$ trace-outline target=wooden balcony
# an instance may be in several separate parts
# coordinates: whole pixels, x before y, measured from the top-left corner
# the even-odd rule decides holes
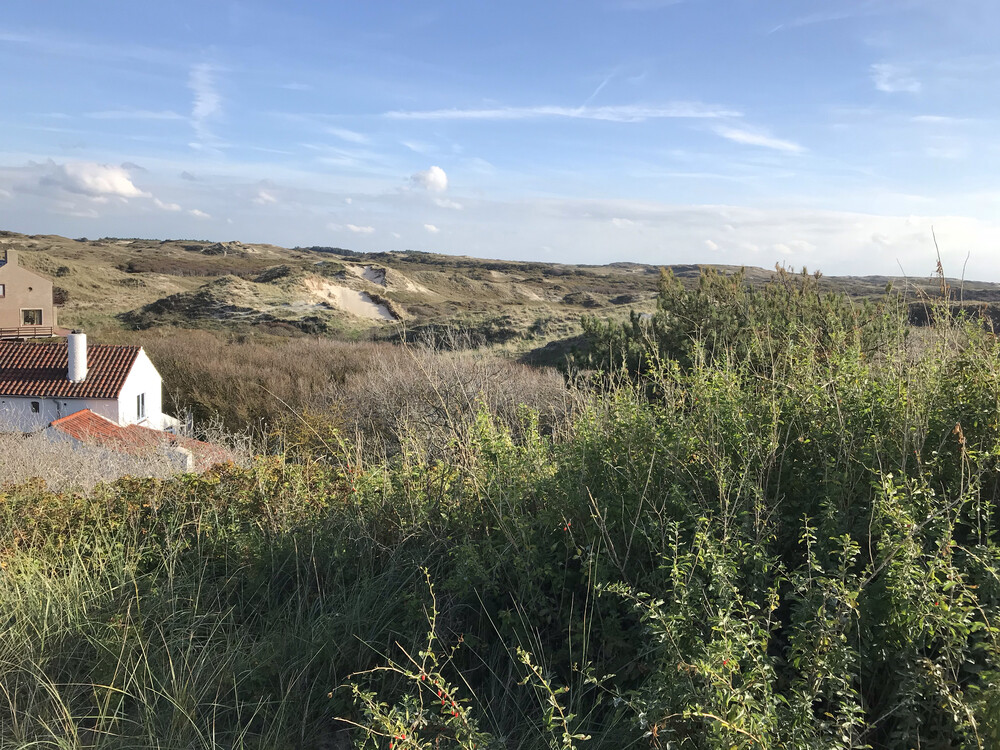
[[[43,338],[47,338],[55,336],[65,336],[67,332],[63,329],[49,326],[20,326],[22,327],[4,328],[0,328],[0,340]]]

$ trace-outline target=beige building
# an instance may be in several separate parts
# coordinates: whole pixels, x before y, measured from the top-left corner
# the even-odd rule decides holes
[[[51,329],[57,325],[56,309],[53,303],[53,285],[51,281],[20,266],[16,250],[8,248],[6,252],[6,262],[0,265],[0,336],[21,335],[30,335],[32,328]],[[38,335],[53,335],[51,330],[37,330]],[[11,333],[11,329],[26,329],[30,329],[16,334]]]

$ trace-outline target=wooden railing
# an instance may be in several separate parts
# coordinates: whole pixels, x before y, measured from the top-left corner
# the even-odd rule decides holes
[[[5,328],[0,328],[0,339],[42,338],[47,337],[53,337],[54,333],[53,327],[49,326],[21,326],[23,327]]]

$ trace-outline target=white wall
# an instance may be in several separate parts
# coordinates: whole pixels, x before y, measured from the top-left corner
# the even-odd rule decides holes
[[[162,413],[162,380],[144,350],[140,350],[135,362],[123,386],[118,399],[65,399],[22,397],[0,397],[0,432],[14,431],[33,432],[47,427],[51,422],[83,409],[89,409],[119,425],[138,424],[159,430],[177,427],[177,420]],[[141,420],[137,413],[137,396],[144,392],[146,417]],[[39,413],[31,413],[31,402],[39,402]]]
[[[34,432],[45,428],[53,421],[84,409],[88,409],[113,421],[117,419],[118,408],[115,400],[105,399],[74,399],[26,397],[0,397],[0,432]],[[34,414],[31,410],[31,402],[39,403],[39,412]]]
[[[139,424],[158,430],[176,424],[174,420],[162,414],[162,380],[146,353],[140,350],[132,369],[122,388],[118,403],[118,412],[113,419],[122,425]],[[146,417],[141,420],[137,413],[137,396],[144,392]]]

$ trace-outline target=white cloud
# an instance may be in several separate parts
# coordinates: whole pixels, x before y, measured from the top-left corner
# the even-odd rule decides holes
[[[184,116],[169,110],[161,111],[122,109],[123,110],[111,110],[91,112],[86,114],[85,116],[92,119],[113,120],[184,120]]]
[[[204,219],[209,219],[212,217],[207,213],[198,209],[191,209],[188,213],[193,216],[197,218]]]
[[[165,202],[155,197],[153,201],[156,207],[169,212],[178,212],[182,210],[182,208],[178,203]]]
[[[936,137],[924,148],[924,152],[929,158],[954,160],[966,158],[970,151],[968,145],[963,139],[944,137]]]
[[[341,147],[323,143],[302,143],[302,147],[318,154],[317,161],[324,164],[336,167],[345,167],[351,169],[376,170],[383,173],[388,172],[387,160],[384,155],[370,149],[351,147]]]
[[[715,242],[709,239],[704,241],[704,244],[707,249],[714,252],[719,250],[720,246]]]
[[[440,232],[439,228],[432,224],[424,224],[424,229],[430,233],[435,234]]]
[[[221,98],[215,87],[215,67],[207,63],[193,65],[190,71],[188,85],[194,96],[190,121],[199,142],[213,142],[215,138],[209,127],[209,122],[222,114]]]
[[[353,199],[351,197],[348,197],[344,198],[344,203],[348,205],[350,205],[353,203]]]
[[[518,120],[548,118],[562,118],[596,120],[619,122],[639,122],[652,119],[681,118],[711,119],[743,116],[739,111],[695,103],[680,102],[662,106],[625,105],[621,106],[587,107],[540,106],[524,107],[506,107],[479,109],[448,109],[386,112],[384,116],[393,119],[428,120]]]
[[[74,218],[94,219],[100,218],[100,214],[93,208],[81,208],[71,202],[56,201],[47,209],[53,213]]]
[[[448,185],[448,179],[444,170],[437,166],[432,166],[426,170],[420,171],[414,174],[410,177],[410,181],[416,186],[432,192],[442,192],[446,190]]]
[[[371,226],[360,226],[352,224],[346,224],[345,228],[352,232],[362,234],[370,234],[375,232],[375,228]]]
[[[971,118],[964,118],[947,116],[933,115],[919,115],[911,118],[912,122],[924,124],[941,125],[955,125],[972,123],[976,121]]]
[[[263,205],[274,204],[278,202],[278,199],[271,193],[261,188],[253,200],[254,205]]]
[[[71,162],[60,165],[49,161],[43,168],[44,173],[39,180],[39,185],[57,187],[68,192],[81,194],[94,197],[109,196],[125,198],[149,197],[149,194],[135,186],[128,172],[123,167],[87,162]]]
[[[391,234],[394,238],[398,239],[402,238],[400,234],[396,232],[392,232]]]
[[[465,207],[462,204],[452,200],[443,198],[437,198],[433,200],[435,204],[442,208],[457,210],[461,210]]]
[[[610,219],[612,225],[620,229],[629,228],[635,226],[636,222],[632,220],[618,217],[614,217]]]
[[[922,88],[922,82],[911,76],[908,69],[889,63],[872,64],[871,71],[871,77],[877,89],[887,93],[919,93]]]
[[[290,83],[282,84],[281,88],[292,91],[309,91],[313,89],[312,85],[296,82],[288,82]]]
[[[801,153],[806,150],[803,146],[792,141],[777,138],[754,131],[729,127],[718,127],[714,131],[722,137],[741,144],[757,146],[790,153]]]
[[[326,129],[328,133],[340,139],[351,143],[360,144],[369,144],[370,138],[364,134],[353,131],[347,129],[331,127]]]
[[[428,144],[416,141],[401,141],[400,144],[410,150],[416,153],[427,155],[435,151],[434,147]]]

